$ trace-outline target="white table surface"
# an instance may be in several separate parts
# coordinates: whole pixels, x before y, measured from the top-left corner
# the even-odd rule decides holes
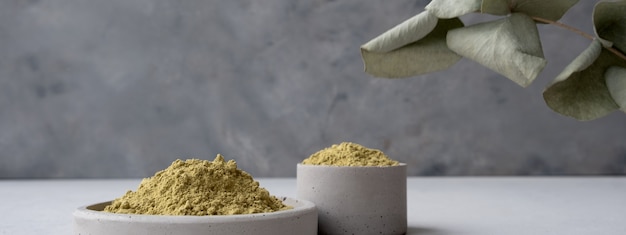
[[[510,234],[531,235],[554,234],[581,235],[626,235],[626,177],[462,177],[432,178],[410,177],[407,182],[408,192],[408,234],[427,235],[449,235],[457,234],[470,235],[505,235]],[[139,179],[132,180],[0,180],[0,210],[3,214],[0,218],[0,234],[72,234],[72,213],[76,207],[110,200],[120,196],[128,190],[135,190],[139,184]],[[295,197],[295,179],[267,179],[258,179],[262,185],[275,195]]]

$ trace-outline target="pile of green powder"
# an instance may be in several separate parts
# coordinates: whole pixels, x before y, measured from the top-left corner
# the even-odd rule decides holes
[[[259,187],[259,183],[253,179],[251,175],[237,168],[236,162],[232,160],[225,162],[223,157],[218,154],[214,161],[192,159],[183,161],[176,160],[166,169],[156,173],[153,177],[143,179],[137,191],[129,191],[106,207],[104,211],[116,213],[133,214],[164,215],[193,215],[197,216],[216,215],[250,214],[254,213],[273,212],[289,208],[282,201],[271,195],[266,189]]]
[[[346,166],[394,166],[399,164],[399,162],[391,159],[385,155],[382,151],[374,149],[370,149],[354,143],[344,142],[344,143],[333,145],[330,147],[319,151],[303,161],[302,164],[315,165],[323,165]]]

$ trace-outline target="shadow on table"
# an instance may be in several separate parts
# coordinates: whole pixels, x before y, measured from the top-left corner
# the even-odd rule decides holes
[[[451,234],[443,230],[431,228],[417,227],[409,227],[408,226],[406,235],[447,235]]]

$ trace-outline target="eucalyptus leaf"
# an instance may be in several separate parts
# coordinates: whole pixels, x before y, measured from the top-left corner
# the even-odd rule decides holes
[[[445,69],[456,63],[461,57],[449,49],[446,44],[446,33],[451,29],[463,27],[463,23],[457,18],[451,19],[440,19],[432,32],[422,39],[398,49],[389,52],[383,53],[368,51],[361,47],[361,51],[365,67],[365,72],[377,77],[398,78],[408,77],[433,72]]]
[[[595,39],[591,46],[572,62],[578,64],[579,69],[570,69],[576,65],[569,66],[565,69],[573,72],[564,71],[543,93],[544,100],[549,107],[556,112],[583,121],[591,120],[602,117],[620,108],[611,95],[605,81],[605,72],[609,67],[614,66],[626,67],[626,62],[603,47],[600,53],[592,64],[579,62],[588,60],[579,57],[587,57],[592,58],[600,43]],[[569,74],[565,79],[562,78]]]
[[[613,99],[618,105],[622,111],[626,112],[626,68],[616,66],[612,66],[604,73],[606,84],[610,94]]]
[[[554,21],[558,21],[568,10],[578,2],[578,0],[527,0],[523,1],[515,0],[510,1],[517,2],[514,6],[513,12],[517,12],[524,13],[532,17],[537,17],[545,19]]]
[[[498,15],[506,15],[510,13],[523,13],[533,17],[537,17],[549,20],[556,21],[560,19],[568,10],[578,2],[578,0],[483,0],[481,7],[481,12],[484,13]]]
[[[448,47],[453,51],[462,56],[473,60],[505,76],[523,87],[528,86],[536,77],[546,65],[537,29],[533,19],[523,14],[515,13],[510,16],[499,20],[488,22],[451,30],[448,32],[447,39]]]
[[[594,29],[597,36],[602,39],[612,42],[614,47],[624,53],[626,52],[626,2],[625,0],[613,2],[603,1],[596,4],[593,14]],[[612,45],[607,45],[605,46],[609,47]]]
[[[457,17],[473,12],[479,11],[481,7],[482,0],[433,0],[424,8],[429,12],[439,18],[444,19],[448,19]]]
[[[573,73],[581,71],[593,64],[600,55],[602,51],[602,45],[600,41],[594,39],[591,44],[564,69],[554,80],[553,83],[559,82],[565,80],[570,77]]]
[[[507,15],[512,12],[511,11],[511,4],[509,0],[483,0],[481,4],[481,12],[484,13],[496,15]]]
[[[421,13],[401,23],[366,43],[361,48],[368,51],[382,53],[391,51],[416,41],[427,35],[437,26],[438,18],[427,11]]]

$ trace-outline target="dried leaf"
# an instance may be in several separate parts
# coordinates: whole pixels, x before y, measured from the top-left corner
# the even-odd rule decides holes
[[[361,46],[362,49],[372,52],[384,53],[394,50],[423,38],[423,37],[427,35],[437,26],[438,18],[427,11],[421,13],[399,24]]]
[[[598,40],[594,40],[590,46],[568,66],[543,93],[544,100],[549,107],[556,112],[582,121],[591,120],[604,116],[618,109],[619,107],[614,100],[610,93],[605,80],[605,72],[609,67],[614,66],[626,67],[626,62],[607,50],[603,48]],[[590,59],[594,62],[589,64]],[[597,51],[600,48],[599,56]]]
[[[606,70],[604,75],[609,92],[614,101],[616,102],[622,111],[626,112],[626,68],[617,66],[613,66]]]
[[[548,0],[550,1],[542,0],[527,0],[523,1],[515,0],[511,0],[516,3],[513,12],[517,12],[524,13],[528,15],[533,17],[537,17],[550,20],[555,21],[559,20],[568,10],[578,2],[578,0]]]
[[[424,38],[418,41],[398,49],[385,53],[372,52],[362,48],[361,51],[365,66],[365,72],[377,77],[396,78],[408,77],[433,72],[445,69],[457,62],[461,57],[449,49],[446,44],[446,33],[451,29],[463,27],[463,23],[457,18],[451,19],[440,19],[434,30]]]
[[[506,15],[510,13],[523,13],[533,17],[538,17],[554,21],[558,20],[573,6],[579,1],[577,0],[483,0],[481,7],[481,12],[484,13],[498,15]]]
[[[626,1],[611,2],[603,1],[596,4],[594,8],[593,17],[594,27],[596,35],[600,38],[607,41],[612,42],[614,47],[621,51],[622,53],[626,52]],[[609,43],[606,47],[612,47]]]
[[[448,19],[457,17],[473,12],[480,10],[482,0],[464,0],[460,1],[456,0],[433,0],[424,8],[429,12],[439,18],[444,19]]]
[[[595,62],[595,61],[600,55],[602,51],[602,45],[600,41],[594,40],[591,44],[564,69],[555,79],[553,83],[559,82],[565,80],[571,76],[575,72],[581,71],[585,69]]]
[[[521,86],[526,87],[531,83],[546,65],[537,29],[533,20],[529,17],[523,14],[515,13],[508,17],[500,20],[488,22],[451,30],[448,32],[447,39],[448,47],[453,51],[462,56],[473,60],[507,77]]]
[[[511,13],[511,8],[510,4],[511,4],[509,0],[483,0],[481,4],[481,12],[484,13],[496,15],[506,15]]]

